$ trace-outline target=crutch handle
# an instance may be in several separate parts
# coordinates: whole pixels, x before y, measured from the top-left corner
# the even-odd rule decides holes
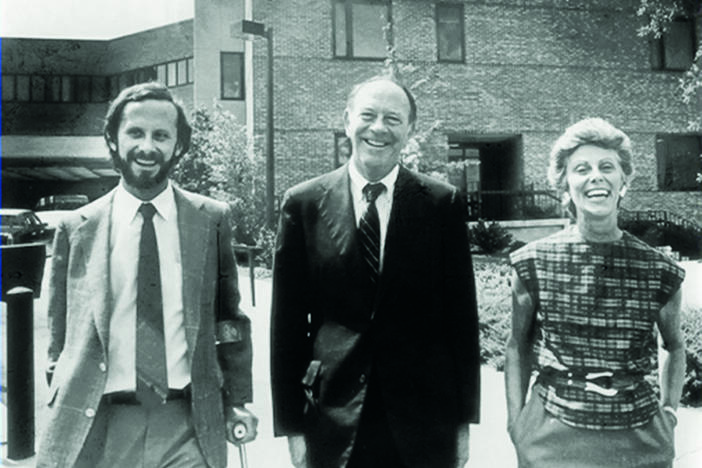
[[[246,437],[247,433],[247,428],[245,424],[240,422],[234,426],[233,431],[233,435],[235,440],[240,441]],[[241,468],[248,468],[248,463],[246,450],[245,445],[246,444],[240,443],[238,447],[240,458],[240,464]]]

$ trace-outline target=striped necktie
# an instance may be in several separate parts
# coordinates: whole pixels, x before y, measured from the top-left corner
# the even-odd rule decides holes
[[[167,366],[166,359],[161,281],[157,242],[152,218],[157,211],[151,203],[144,203],[139,209],[143,219],[139,249],[137,280],[136,362],[137,384],[136,389],[137,399],[145,406],[152,407],[165,401],[168,393]]]
[[[359,235],[364,259],[369,268],[369,276],[373,284],[377,284],[380,268],[380,225],[378,213],[375,202],[379,195],[386,189],[385,185],[381,183],[372,184],[368,183],[362,190],[365,199],[368,203],[367,209],[360,220],[359,227]]]

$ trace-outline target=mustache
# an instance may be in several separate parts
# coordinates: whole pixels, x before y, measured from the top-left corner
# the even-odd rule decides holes
[[[165,162],[165,158],[163,154],[157,150],[147,151],[134,150],[130,150],[127,154],[127,160],[131,162],[137,159],[143,159],[158,162],[156,163],[162,164]]]

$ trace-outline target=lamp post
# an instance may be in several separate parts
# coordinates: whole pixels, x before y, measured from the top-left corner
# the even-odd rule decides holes
[[[266,151],[266,222],[269,228],[273,229],[275,225],[274,212],[275,183],[274,158],[274,126],[273,112],[274,108],[273,99],[273,29],[270,27],[266,28],[263,23],[247,20],[242,20],[242,32],[245,34],[263,37],[267,39],[267,96]]]

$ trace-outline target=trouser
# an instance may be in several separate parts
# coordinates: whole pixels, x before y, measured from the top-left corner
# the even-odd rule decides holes
[[[510,429],[510,436],[515,446],[520,468],[671,468],[674,455],[674,423],[668,414],[660,409],[646,425],[636,428],[620,430],[591,430],[568,426],[546,412],[537,390],[533,390],[531,397]]]
[[[78,468],[115,467],[148,468],[168,467],[173,468],[206,468],[207,464],[201,452],[195,433],[191,418],[190,402],[184,399],[169,401],[152,409],[137,404],[120,404],[108,403],[103,399],[96,413],[95,419],[76,464]]]
[[[368,392],[364,402],[356,438],[348,464],[346,468],[402,468],[407,466],[402,460],[390,429],[385,410],[383,406],[377,377],[373,375],[369,383]]]

